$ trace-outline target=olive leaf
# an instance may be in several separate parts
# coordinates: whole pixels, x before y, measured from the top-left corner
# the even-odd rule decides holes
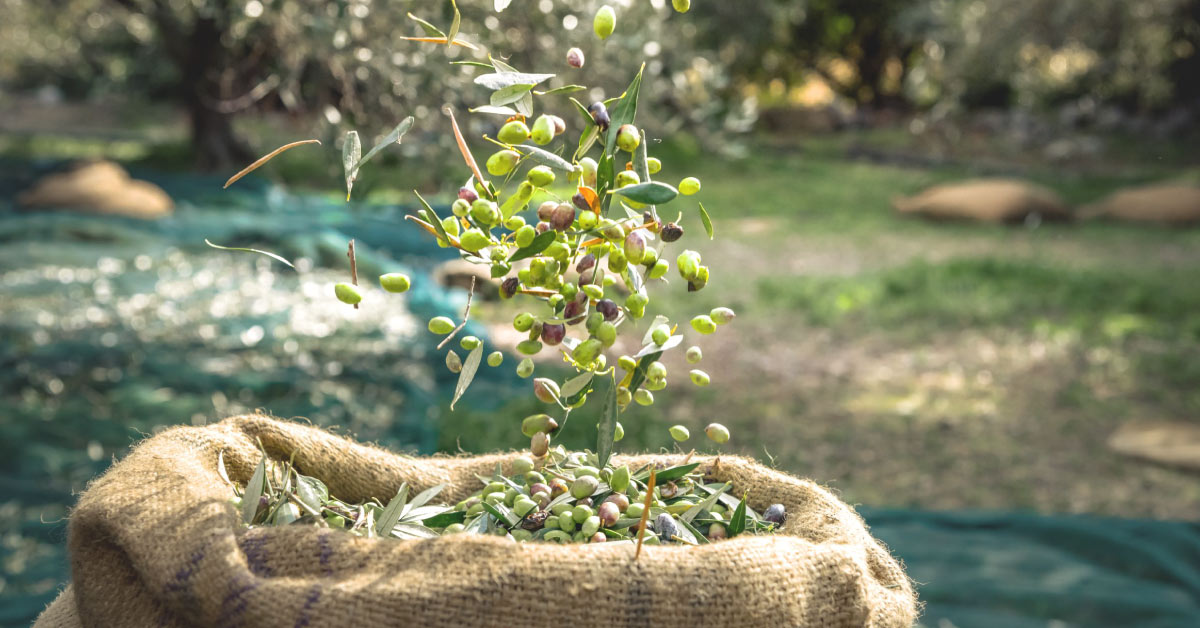
[[[518,115],[518,112],[513,108],[505,106],[499,106],[484,105],[468,110],[472,113],[486,113],[509,116]]]
[[[560,392],[560,396],[565,399],[569,398],[585,390],[592,380],[594,376],[594,372],[586,372],[564,382]]]
[[[353,165],[353,176],[356,180],[360,168],[377,154],[385,148],[393,144],[400,144],[403,135],[409,131],[415,122],[414,116],[409,116],[404,119],[382,140],[378,143],[360,159]]]
[[[222,250],[249,252],[265,255],[283,263],[288,266],[294,269],[294,265],[286,259],[274,253],[258,249],[239,247],[230,247],[218,245],[213,243],[207,239],[204,239],[205,243],[210,247]]]
[[[521,85],[527,85],[531,88],[555,76],[554,74],[543,74],[525,73],[516,71],[509,66],[505,65],[506,70],[478,76],[474,79],[474,83],[494,91]],[[493,58],[493,64],[498,63]]]
[[[605,144],[605,152],[610,155],[614,152],[618,130],[623,125],[633,123],[636,115],[637,105],[645,65],[644,62],[629,86],[614,107],[610,116],[610,124]]]
[[[455,0],[451,0],[451,4],[453,9],[453,16],[450,28],[446,36],[447,40],[447,46],[449,46],[451,41],[458,35],[461,25],[461,15]]]
[[[487,511],[493,516],[504,523],[509,527],[515,526],[518,522],[519,518],[502,504],[491,505],[486,502],[479,502],[483,505],[483,509]]]
[[[747,507],[746,500],[746,495],[744,494],[741,500],[731,516],[730,521],[727,527],[727,533],[729,538],[735,537],[743,532],[746,527],[747,515],[746,511]]]
[[[415,510],[423,506],[443,491],[448,485],[445,483],[441,483],[424,490],[411,500],[406,511],[405,515],[415,514]]]
[[[656,473],[656,484],[660,485],[686,476],[698,467],[700,463],[697,462],[673,467],[660,471]],[[648,469],[638,473],[633,478],[641,482],[646,482],[650,474]]]
[[[432,24],[410,13],[407,13],[407,17],[417,22],[422,28],[427,36],[432,37],[440,37],[449,39],[453,39],[453,36],[447,38],[445,33]]]
[[[242,513],[244,522],[248,524],[252,524],[258,509],[259,503],[265,487],[266,461],[265,453],[255,468],[247,485],[242,504]]]
[[[597,443],[596,449],[599,467],[603,468],[607,465],[612,452],[615,437],[616,423],[616,417],[618,412],[617,395],[617,385],[615,374],[610,376],[600,420],[598,424]]]
[[[640,386],[645,381],[646,375],[646,370],[650,364],[657,360],[662,355],[662,351],[656,351],[640,358],[633,372],[629,377],[629,383],[626,387],[632,392],[636,392]]]
[[[690,523],[701,511],[707,510],[711,510],[712,506],[718,501],[722,494],[732,486],[726,482],[721,488],[711,494],[710,496],[686,511],[680,516],[680,520]]]
[[[489,60],[497,73],[519,73],[515,68],[493,57],[489,53]]]
[[[676,520],[681,524],[677,532],[677,536],[697,545],[707,544],[711,542],[688,521],[680,519]]]
[[[556,232],[552,230],[548,230],[535,237],[533,241],[527,246],[516,250],[508,259],[509,263],[517,261],[537,255],[546,249],[555,240]]]
[[[640,203],[657,205],[664,204],[674,199],[679,194],[675,187],[656,181],[650,181],[626,186],[612,191],[612,193],[621,195],[633,201]]]
[[[318,479],[311,477],[297,474],[296,495],[297,499],[314,510],[319,510],[322,504],[329,500],[329,491],[325,484]]]
[[[714,236],[713,226],[709,215],[701,202],[699,205],[699,211],[702,222],[708,237],[712,240]]]
[[[560,170],[568,172],[574,172],[575,168],[574,164],[553,153],[538,147],[526,144],[515,146],[520,151],[524,151],[529,158],[541,165],[545,165]]]
[[[442,528],[457,523],[464,523],[466,516],[465,511],[460,511],[450,510],[434,516],[426,518],[420,521],[424,525],[431,528]]]
[[[588,152],[595,143],[599,137],[599,126],[592,125],[580,136],[580,141],[573,159],[578,160]]]
[[[683,334],[671,335],[663,345],[657,345],[652,342],[643,347],[639,352],[632,356],[636,359],[654,354],[659,356],[664,352],[677,346],[683,341]]]
[[[588,89],[582,85],[572,84],[562,86],[548,90],[534,93],[540,96],[554,95],[572,93]]]
[[[389,502],[387,506],[379,516],[375,528],[375,533],[380,536],[386,536],[390,534],[392,530],[399,521],[404,507],[406,505],[409,486],[405,481],[400,487],[396,495]]]
[[[531,91],[529,92],[525,92],[521,99],[515,102],[514,104],[519,113],[527,117],[532,117],[533,113],[533,95]]]
[[[529,92],[533,86],[532,84],[515,84],[504,87],[493,92],[490,97],[490,104],[493,106],[500,106],[517,103],[518,105],[517,109],[520,111],[519,101],[523,99]]]
[[[357,131],[352,130],[347,132],[343,145],[342,157],[347,191],[347,201],[350,199],[351,191],[357,176],[357,172],[354,166],[359,162],[361,155],[361,142]]]
[[[443,241],[447,244],[450,244],[450,238],[443,225],[441,220],[428,202],[414,189],[414,193],[423,207],[423,211],[426,215],[426,221],[429,222],[436,232],[439,241]]]
[[[494,68],[491,64],[477,61],[469,60],[464,60],[462,61],[453,61],[449,63],[452,65],[459,65],[480,67],[490,69]]]
[[[473,380],[478,369],[483,353],[483,347],[481,343],[472,350],[464,362],[456,386],[454,395],[449,407],[453,410],[455,404],[463,395]]]

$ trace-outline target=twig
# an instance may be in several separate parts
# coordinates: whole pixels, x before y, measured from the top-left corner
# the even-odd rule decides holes
[[[635,554],[635,561],[639,559],[649,515],[650,511],[650,506],[653,499],[653,491],[655,487],[656,475],[656,469],[651,469],[649,478],[647,483],[646,496],[642,516],[639,524],[638,533],[637,548]]]
[[[223,188],[227,188],[234,183],[249,173],[266,163],[279,154],[285,151],[298,146],[310,144],[316,144],[320,145],[320,141],[315,139],[309,139],[286,144],[265,155],[234,175],[224,184]]]
[[[347,255],[350,261],[350,265],[352,277],[352,284],[356,286],[358,285],[358,279],[356,263],[355,248],[354,241],[352,238],[349,242]],[[359,310],[359,304],[355,303],[354,308]]]
[[[475,287],[475,277],[472,276],[470,289],[468,295],[467,303],[463,315],[463,321],[455,329],[450,332],[442,342],[437,345],[436,350],[440,350],[464,328],[468,321],[472,302],[473,294]]]

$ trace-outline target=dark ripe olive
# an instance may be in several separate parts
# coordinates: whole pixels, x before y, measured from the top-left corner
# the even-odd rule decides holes
[[[458,197],[470,203],[472,203],[479,198],[475,190],[466,186],[462,186],[458,192]]]
[[[678,533],[677,526],[672,516],[665,512],[658,515],[655,521],[654,528],[661,540],[668,541]]]
[[[512,298],[519,288],[520,282],[517,277],[507,277],[502,283],[500,287],[500,294],[502,298],[507,299]]]
[[[596,311],[600,312],[603,316],[605,321],[612,321],[616,319],[619,313],[619,308],[611,299],[600,299],[596,304]]]
[[[673,242],[678,240],[683,234],[683,228],[674,222],[670,222],[663,226],[661,230],[661,236],[664,242]]]
[[[784,505],[777,503],[770,506],[763,512],[763,519],[769,522],[780,526],[786,518],[786,511]]]
[[[581,210],[586,211],[590,211],[590,206],[585,196],[581,193],[577,193],[572,196],[572,202],[575,206]]]
[[[580,258],[576,266],[575,270],[581,274],[595,267],[596,260],[595,256],[589,253]]]
[[[553,211],[549,220],[551,227],[558,231],[565,231],[575,222],[575,208],[570,205],[564,204],[559,204]]]
[[[584,321],[581,315],[584,311],[585,303],[578,300],[574,300],[567,303],[563,312],[563,317],[568,319],[569,324],[574,325]]]
[[[550,223],[543,221],[541,221],[536,224],[535,229],[538,235],[545,232],[550,229]]]
[[[560,344],[565,337],[566,330],[564,324],[544,324],[541,336],[543,342],[547,345],[552,346]]]
[[[541,492],[550,493],[551,489],[549,485],[539,482],[539,483],[530,484],[529,491],[531,495],[535,493]]]
[[[537,212],[537,216],[540,221],[550,221],[553,214],[558,206],[557,202],[550,200],[548,200],[539,205]]]

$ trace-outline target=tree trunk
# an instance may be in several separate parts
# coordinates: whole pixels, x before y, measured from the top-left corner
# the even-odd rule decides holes
[[[221,41],[224,30],[222,25],[226,20],[219,21],[215,16],[198,16],[193,23],[186,50],[181,56],[183,75],[182,96],[190,117],[191,139],[197,168],[204,171],[228,170],[246,165],[254,158],[252,152],[236,135],[232,125],[232,115],[215,109],[216,104],[222,97],[217,77],[231,61]]]
[[[190,119],[191,141],[194,154],[196,168],[203,171],[220,171],[237,169],[253,161],[254,155],[235,133],[232,124],[232,115],[213,110],[200,99],[193,97],[187,103]]]

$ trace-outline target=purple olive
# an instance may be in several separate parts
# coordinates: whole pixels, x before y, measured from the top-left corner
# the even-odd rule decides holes
[[[458,192],[458,198],[467,201],[468,203],[472,203],[479,198],[475,190],[466,186],[462,186]]]
[[[763,519],[768,522],[781,526],[786,518],[786,511],[783,504],[776,503],[769,506],[763,513]]]
[[[544,324],[541,336],[543,342],[549,346],[554,346],[560,344],[565,337],[566,330],[564,324]]]
[[[590,253],[583,256],[578,262],[575,269],[578,273],[582,274],[593,268],[597,262],[595,256]]]
[[[619,308],[616,303],[609,299],[600,299],[596,304],[596,310],[602,314],[605,320],[610,322],[616,319],[619,313]]]
[[[570,205],[564,204],[559,204],[553,211],[549,220],[551,227],[558,231],[565,231],[575,222],[575,208]]]
[[[539,205],[537,212],[537,216],[540,221],[550,221],[553,214],[558,206],[557,202],[550,200],[548,200]]]

